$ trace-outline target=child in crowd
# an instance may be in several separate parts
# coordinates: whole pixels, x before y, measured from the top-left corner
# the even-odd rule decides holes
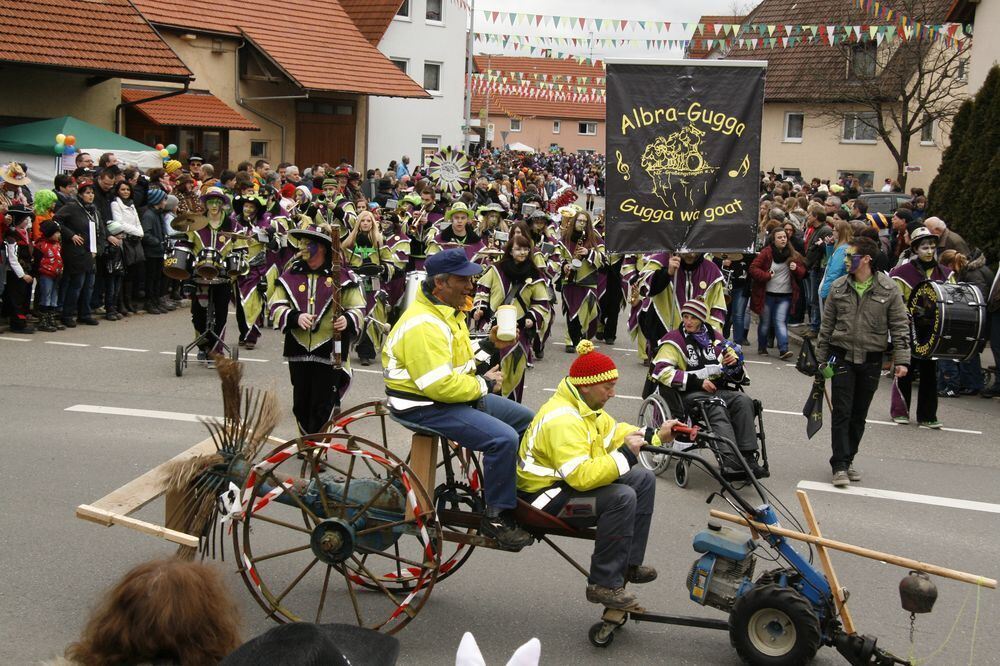
[[[38,331],[53,332],[65,327],[59,319],[60,305],[58,301],[59,281],[63,272],[63,262],[61,252],[61,234],[59,225],[49,218],[38,225],[39,237],[35,242],[37,284],[36,305],[38,316]]]
[[[31,267],[32,250],[29,238],[29,228],[34,215],[28,207],[19,203],[10,205],[6,212],[11,220],[3,235],[3,250],[6,275],[5,305],[9,319],[11,332],[27,334],[35,333],[35,329],[27,320],[32,282]]]

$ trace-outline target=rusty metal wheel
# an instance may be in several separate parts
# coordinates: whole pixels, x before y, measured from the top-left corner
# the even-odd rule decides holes
[[[233,541],[244,581],[258,602],[275,621],[355,621],[359,626],[395,633],[414,618],[428,598],[441,569],[442,533],[433,511],[421,512],[420,506],[433,507],[432,498],[403,461],[373,441],[343,433],[328,431],[283,443],[252,468],[242,488],[241,505],[233,524]],[[408,572],[408,588],[401,591],[396,583],[403,571]]]

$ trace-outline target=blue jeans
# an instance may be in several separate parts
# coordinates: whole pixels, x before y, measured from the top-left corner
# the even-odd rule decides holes
[[[65,274],[60,282],[63,296],[63,306],[62,317],[69,320],[74,317],[87,318],[91,316],[91,306],[90,301],[94,285],[95,271],[91,270],[85,273]]]
[[[58,305],[59,278],[40,275],[38,278],[36,301],[39,308],[48,309],[55,309]]]
[[[469,449],[482,452],[486,503],[488,507],[499,510],[513,509],[516,505],[516,470],[518,449],[521,437],[530,424],[534,416],[533,412],[520,404],[494,394],[488,394],[474,407],[464,404],[439,404],[411,409],[398,414],[401,419],[433,430]]]
[[[806,277],[805,286],[807,293],[807,301],[808,307],[810,328],[814,333],[818,333],[821,324],[822,304],[819,295],[819,287],[822,281],[822,271],[811,270]]]
[[[758,328],[758,350],[766,350],[766,342],[773,327],[779,352],[784,354],[788,349],[787,318],[791,303],[791,294],[776,294],[768,292],[766,296],[764,309],[760,316]]]
[[[730,306],[730,310],[732,319],[732,340],[738,343],[742,343],[747,338],[750,320],[747,316],[747,306],[749,299],[749,292],[744,288],[735,288],[732,293],[732,298]]]
[[[980,354],[976,354],[973,358],[967,361],[958,361],[942,359],[938,359],[938,377],[937,386],[939,391],[950,390],[957,392],[963,389],[969,390],[982,391],[984,386]]]

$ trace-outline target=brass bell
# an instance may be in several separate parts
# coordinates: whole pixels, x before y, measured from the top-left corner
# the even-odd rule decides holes
[[[910,571],[908,575],[899,582],[899,591],[902,608],[911,613],[930,613],[938,595],[936,585],[926,574],[916,571]]]

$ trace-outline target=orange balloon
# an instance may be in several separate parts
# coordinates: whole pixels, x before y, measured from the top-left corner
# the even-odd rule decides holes
[[[70,146],[75,145],[76,141],[75,136],[71,135],[67,135],[64,142],[65,144]]]

